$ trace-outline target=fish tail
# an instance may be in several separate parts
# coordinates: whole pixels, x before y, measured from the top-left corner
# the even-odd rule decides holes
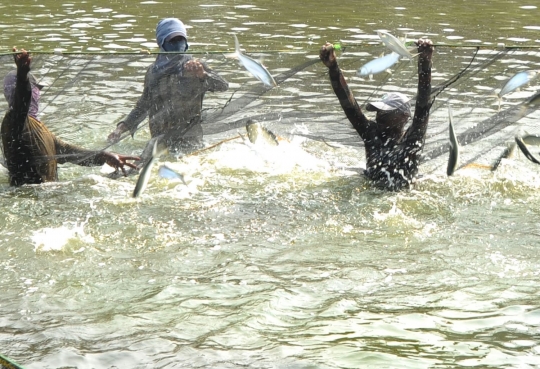
[[[240,53],[240,45],[237,37],[235,33],[234,35],[235,41],[235,52],[238,56]]]

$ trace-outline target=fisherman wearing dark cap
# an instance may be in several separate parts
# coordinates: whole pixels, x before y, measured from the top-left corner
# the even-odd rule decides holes
[[[135,156],[125,156],[103,151],[90,151],[64,142],[55,137],[42,122],[37,119],[41,86],[30,72],[31,58],[24,49],[22,52],[14,55],[17,70],[8,73],[4,79],[4,95],[9,105],[9,108],[2,122],[1,129],[2,149],[8,171],[11,185],[18,186],[25,184],[36,184],[57,180],[57,164],[62,164],[68,162],[86,166],[93,166],[107,164],[117,169],[124,171],[124,166],[136,167],[126,160],[140,160]]]
[[[431,74],[432,56],[434,48],[431,41],[421,39],[417,41],[418,51],[418,88],[414,116],[411,124],[405,131],[405,125],[411,116],[409,100],[406,96],[400,93],[390,93],[384,96],[381,101],[368,103],[366,109],[376,112],[376,121],[371,121],[365,116],[349,88],[338,65],[334,49],[332,44],[327,43],[320,49],[320,58],[324,65],[328,67],[332,87],[347,117],[364,142],[366,155],[366,169],[364,173],[377,187],[394,191],[409,188],[418,172],[419,158],[424,145],[430,110],[432,104],[431,93]]]
[[[133,136],[138,126],[147,116],[152,137],[142,155],[142,160],[147,161],[150,155],[156,139],[165,142],[170,151],[176,151],[189,152],[203,147],[203,132],[201,124],[201,114],[203,101],[206,91],[220,92],[228,90],[228,82],[213,71],[202,61],[194,59],[189,54],[172,54],[174,52],[186,52],[189,47],[186,28],[182,22],[175,18],[166,18],[159,22],[156,29],[156,40],[161,52],[172,52],[168,54],[159,54],[154,62],[148,69],[145,77],[144,90],[135,107],[108,137],[109,142],[117,142],[123,133],[129,131]]]

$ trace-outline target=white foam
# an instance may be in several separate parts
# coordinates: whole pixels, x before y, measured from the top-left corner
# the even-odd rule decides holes
[[[94,243],[94,238],[90,235],[85,234],[84,229],[86,222],[76,223],[77,222],[70,223],[54,228],[52,227],[44,228],[34,231],[31,239],[34,244],[34,251],[48,252],[53,251],[61,251],[72,241],[80,241],[84,243]],[[74,252],[81,252],[85,249],[82,247]]]

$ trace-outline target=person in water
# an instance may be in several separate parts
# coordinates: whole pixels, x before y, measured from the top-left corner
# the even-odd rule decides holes
[[[159,54],[154,63],[150,65],[146,73],[143,92],[134,108],[125,119],[118,123],[117,127],[108,137],[109,142],[117,142],[123,133],[129,131],[133,136],[138,126],[148,115],[151,138],[142,155],[143,161],[148,160],[156,139],[167,145],[170,151],[188,152],[199,149],[203,146],[203,130],[201,124],[201,114],[203,101],[206,91],[221,92],[228,90],[228,82],[213,71],[202,61],[198,60],[187,54],[173,54],[172,52],[186,52],[189,47],[186,28],[182,22],[175,18],[166,18],[159,22],[156,29],[156,40],[161,52],[171,52],[171,54]]]
[[[2,141],[2,148],[6,166],[9,172],[10,186],[20,186],[26,184],[35,184],[58,180],[57,165],[69,162],[84,166],[93,166],[102,165],[106,163],[116,169],[120,169],[125,173],[124,165],[135,169],[135,165],[126,160],[141,160],[136,156],[126,156],[104,151],[91,151],[64,142],[55,137],[42,122],[37,119],[41,86],[30,72],[32,57],[24,50],[14,55],[15,62],[17,69],[7,74],[4,79],[4,95],[9,105],[9,108],[2,122],[0,133]],[[16,47],[12,51],[17,52]]]
[[[365,109],[376,112],[376,121],[371,121],[365,116],[350,90],[338,65],[333,45],[329,43],[324,44],[320,51],[320,59],[329,70],[329,75],[332,87],[347,117],[364,142],[366,157],[366,169],[364,173],[377,187],[394,191],[409,188],[418,173],[419,159],[425,140],[431,106],[433,102],[431,96],[431,70],[434,47],[430,40],[419,39],[416,43],[418,50],[418,84],[415,110],[412,124],[405,131],[405,126],[411,115],[409,102],[406,96],[400,93],[388,93],[381,101],[368,103]]]

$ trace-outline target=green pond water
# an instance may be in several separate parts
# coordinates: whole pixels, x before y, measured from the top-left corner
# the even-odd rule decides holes
[[[59,167],[59,182],[19,188],[8,187],[7,171],[0,169],[0,352],[28,368],[536,368],[540,367],[540,168],[518,154],[502,163],[496,172],[485,169],[518,131],[536,132],[540,115],[536,112],[476,143],[462,147],[462,164],[475,164],[446,177],[447,153],[425,161],[416,188],[396,194],[373,190],[362,177],[363,149],[341,110],[321,63],[314,63],[237,112],[229,126],[206,123],[208,146],[245,132],[237,119],[253,116],[270,117],[262,123],[285,140],[275,151],[249,146],[237,138],[194,156],[161,158],[142,198],[130,198],[137,177],[109,179],[110,168]],[[430,123],[425,151],[447,145],[447,103],[452,103],[458,134],[498,112],[498,100],[493,97],[503,81],[522,69],[540,69],[540,4],[530,0],[504,1],[250,1],[189,2],[185,1],[0,1],[0,45],[6,54],[15,46],[34,51],[33,73],[44,83],[40,117],[59,138],[90,148],[103,148],[115,124],[131,110],[142,90],[144,72],[155,57],[139,51],[156,51],[154,28],[161,17],[176,16],[188,25],[190,49],[231,82],[229,92],[206,95],[205,105],[211,112],[260,84],[234,61],[222,53],[234,51],[234,33],[249,53],[260,58],[275,76],[316,57],[324,41],[339,42],[347,48],[338,57],[354,93],[361,103],[392,89],[415,95],[415,65],[402,60],[391,75],[362,79],[355,75],[361,65],[384,51],[375,31],[384,30],[411,40],[427,36],[437,44],[432,78],[437,85],[468,65],[476,49],[445,45],[482,46],[474,62],[479,65],[501,52],[500,44],[528,47],[512,51],[459,81],[438,97]],[[150,135],[146,124],[137,134],[108,149],[122,153],[139,155]],[[539,89],[536,81],[503,99],[503,109],[518,103]],[[185,175],[187,185],[157,177],[157,167],[165,163]],[[0,71],[4,74],[14,67],[11,55],[0,56]]]

